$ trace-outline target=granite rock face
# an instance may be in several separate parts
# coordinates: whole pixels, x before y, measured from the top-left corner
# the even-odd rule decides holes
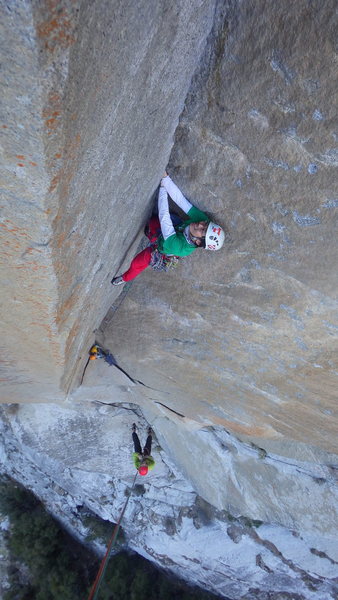
[[[333,534],[334,521],[329,535],[313,531],[291,529],[248,518],[228,510],[217,510],[198,495],[163,448],[161,438],[154,438],[152,453],[156,461],[155,469],[146,477],[137,479],[137,488],[131,496],[123,522],[124,533],[129,547],[169,571],[231,600],[251,600],[291,598],[314,600],[335,598],[338,557],[336,540]],[[49,404],[12,405],[2,408],[0,465],[3,470],[31,489],[41,498],[49,510],[78,538],[86,541],[88,530],[84,516],[90,511],[113,523],[117,521],[134,478],[132,462],[131,423],[136,420],[141,443],[145,441],[146,425],[136,404],[104,405],[83,400],[66,407]],[[226,439],[221,428],[217,431],[204,431],[196,434],[201,449],[224,446],[217,456],[230,466],[235,440]],[[320,509],[320,499],[328,498],[330,486],[326,483],[317,484],[298,466],[289,468],[290,483],[293,469],[294,486],[305,485]],[[279,495],[280,485],[279,476],[288,476],[288,467],[276,462],[275,494]],[[250,451],[237,443],[237,459],[244,462],[250,458]],[[170,421],[161,428],[170,436]],[[103,554],[105,548],[96,544],[96,550]],[[332,485],[331,502],[335,499]],[[227,458],[224,444],[228,444]],[[181,440],[185,434],[180,430]],[[157,420],[156,429],[161,427]]]
[[[44,401],[61,399],[69,388],[77,365],[84,363],[93,335],[112,302],[110,281],[127,255],[133,252],[139,229],[150,211],[150,200],[169,157],[174,132],[195,70],[213,22],[214,2],[201,1],[191,5],[181,1],[172,6],[165,2],[118,2],[47,1],[43,2],[13,2],[2,5],[3,18],[4,90],[2,119],[5,217],[2,224],[4,235],[4,291],[6,355],[2,401]]]
[[[316,449],[337,453],[337,383],[338,379],[337,264],[337,51],[335,34],[337,23],[336,3],[302,2],[242,2],[225,4],[216,12],[215,22],[201,66],[192,84],[176,135],[168,170],[187,197],[227,229],[227,242],[220,252],[197,251],[174,271],[163,275],[148,270],[135,281],[120,309],[109,317],[103,329],[105,341],[123,366],[144,383],[161,391],[148,395],[192,420],[223,426],[231,432],[270,451],[301,458]]]
[[[3,408],[2,469],[34,490],[74,534],[85,537],[79,509],[82,505],[107,519],[116,519],[131,478],[128,442],[131,422],[142,415],[153,426],[161,448],[157,448],[157,467],[141,499],[131,500],[126,526],[131,547],[183,576],[231,599],[334,598],[337,577],[336,532],[338,331],[337,268],[337,14],[335,2],[198,1],[193,3],[135,2],[44,1],[3,3],[4,77],[2,130],[3,199],[3,384],[0,401],[13,404]],[[198,250],[170,273],[146,271],[124,289],[111,287],[110,278],[127,267],[141,240],[143,227],[152,210],[155,191],[168,160],[170,174],[188,198],[226,228],[226,246],[218,253]],[[98,361],[88,365],[79,389],[90,346],[96,339],[111,350],[123,372]]]

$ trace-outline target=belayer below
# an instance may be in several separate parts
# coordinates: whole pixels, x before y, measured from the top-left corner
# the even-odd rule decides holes
[[[147,475],[148,471],[154,469],[155,461],[151,455],[152,435],[152,431],[150,427],[148,429],[148,434],[146,442],[143,451],[140,442],[139,438],[136,432],[136,425],[137,424],[133,423],[132,430],[132,436],[134,444],[134,449],[133,458],[134,464],[140,475],[144,476]]]
[[[218,225],[210,221],[208,216],[189,202],[166,172],[161,181],[158,198],[158,216],[153,216],[146,227],[145,232],[150,242],[149,246],[135,256],[128,270],[123,274],[112,279],[112,285],[120,285],[135,278],[145,269],[149,266],[156,270],[167,270],[176,266],[180,258],[187,256],[199,248],[215,251],[220,249],[224,243],[225,235],[223,229]],[[188,216],[183,220],[169,213],[168,193],[176,205]],[[177,219],[180,223],[173,223]]]

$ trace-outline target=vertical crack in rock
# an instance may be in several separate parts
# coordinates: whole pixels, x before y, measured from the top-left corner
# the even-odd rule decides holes
[[[129,411],[124,388],[138,390],[146,419],[154,423],[161,448],[156,450],[156,467],[130,506],[126,521],[130,547],[169,567],[176,573],[228,597],[267,600],[328,598],[336,593],[337,461],[337,241],[335,216],[337,208],[336,52],[337,13],[335,0],[307,2],[217,1],[196,3],[132,0],[110,2],[69,0],[26,3],[15,0],[3,4],[5,101],[3,124],[5,214],[2,223],[6,267],[4,281],[4,379],[1,400],[17,404],[3,408],[1,468],[31,488],[80,538],[85,533],[76,508],[83,505],[105,519],[114,520],[133,472],[130,428],[136,414],[143,432],[147,426],[140,410]],[[152,209],[154,195],[169,158],[169,173],[190,200],[228,230],[224,249],[216,253],[197,251],[168,274],[146,271],[120,295],[111,285],[112,276],[125,269],[139,246],[141,232]],[[107,347],[118,350],[122,384],[89,386],[84,392],[111,405],[76,402],[76,396],[64,396],[78,382],[99,324]]]
[[[169,407],[163,403],[155,400],[155,404],[158,404],[162,406],[171,412],[183,418],[185,418],[185,415]]]

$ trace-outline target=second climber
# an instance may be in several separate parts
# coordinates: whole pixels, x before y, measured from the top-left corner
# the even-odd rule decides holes
[[[133,461],[136,468],[141,476],[147,475],[148,471],[154,469],[155,461],[151,455],[152,435],[152,431],[150,427],[148,429],[148,433],[145,445],[142,451],[142,449],[139,438],[136,432],[136,425],[137,424],[133,423],[132,430],[132,435],[134,446]]]

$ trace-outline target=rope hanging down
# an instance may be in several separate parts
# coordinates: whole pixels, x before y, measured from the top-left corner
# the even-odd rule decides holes
[[[106,553],[102,561],[98,572],[90,593],[88,600],[96,600],[100,585],[102,582],[108,563],[111,553],[112,548],[114,545],[117,538],[122,519],[126,510],[131,494],[134,488],[136,479],[138,472],[136,472],[130,493],[127,498],[120,516],[116,524],[111,538],[108,544],[107,548]]]

